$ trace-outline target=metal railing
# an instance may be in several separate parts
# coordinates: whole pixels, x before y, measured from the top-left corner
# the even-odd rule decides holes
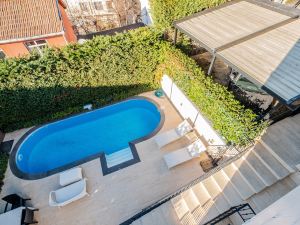
[[[250,219],[257,214],[255,212],[252,208],[249,204],[250,203],[246,203],[244,204],[243,204],[232,207],[226,211],[220,214],[216,217],[205,223],[202,225],[215,225],[220,222],[227,218],[236,213],[240,216],[243,221],[244,222]]]
[[[252,140],[249,144],[244,147],[239,148],[235,146],[227,146],[227,151],[224,150],[223,152],[218,155],[216,153],[215,158],[216,160],[217,156],[223,158],[227,154],[228,154],[233,151],[233,149],[239,153],[233,156],[219,162],[217,166],[212,169],[198,178],[192,181],[175,192],[172,193],[155,202],[149,206],[143,209],[127,220],[121,223],[120,225],[129,225],[146,214],[150,212],[161,205],[167,202],[173,198],[179,195],[193,186],[209,177],[234,161],[240,158],[243,154],[249,150],[254,146],[254,142]]]

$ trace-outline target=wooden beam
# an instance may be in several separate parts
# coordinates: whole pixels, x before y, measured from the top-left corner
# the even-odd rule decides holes
[[[173,43],[175,46],[177,43],[178,30],[179,29],[175,28],[174,38]]]
[[[216,59],[216,55],[214,54],[213,54],[211,63],[210,64],[208,71],[208,75],[211,75],[214,64]]]

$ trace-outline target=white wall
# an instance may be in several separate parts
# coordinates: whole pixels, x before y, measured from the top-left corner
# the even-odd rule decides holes
[[[162,88],[166,95],[179,112],[183,118],[187,119],[189,118],[194,124],[196,129],[200,135],[202,135],[205,140],[211,145],[224,145],[227,143],[220,136],[212,127],[209,121],[203,116],[199,110],[185,95],[177,86],[171,79],[169,76],[165,75],[162,77],[161,84]]]

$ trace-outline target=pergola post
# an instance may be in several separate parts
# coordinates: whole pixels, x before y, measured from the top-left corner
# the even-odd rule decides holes
[[[216,55],[214,53],[212,59],[212,60],[209,67],[208,71],[208,75],[211,75],[214,64],[216,59]]]
[[[178,30],[179,29],[175,28],[174,39],[173,44],[176,45],[177,41]]]

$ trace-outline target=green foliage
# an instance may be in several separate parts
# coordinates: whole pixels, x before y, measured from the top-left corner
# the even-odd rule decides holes
[[[171,27],[172,23],[176,20],[203,10],[212,7],[216,6],[222,3],[226,2],[226,0],[150,0],[151,11],[154,22],[156,26],[163,29]]]
[[[243,107],[226,88],[213,82],[211,78],[207,77],[194,61],[172,46],[167,42],[163,41],[161,33],[155,30],[147,28],[143,28],[128,33],[110,37],[99,37],[81,45],[77,44],[70,45],[62,49],[48,49],[42,57],[34,54],[24,58],[12,59],[0,61],[0,129],[7,131],[39,124],[82,111],[83,104],[92,103],[98,107],[147,91],[157,88],[162,74],[166,73],[171,76],[179,86],[199,108],[204,115],[211,121],[215,129],[219,131],[227,140],[239,144],[245,144],[246,138],[253,139],[259,134],[264,124],[253,122],[256,116],[252,111]]]
[[[161,47],[164,43],[161,39],[161,33],[146,28],[128,33],[111,36],[103,36],[96,38],[81,45],[78,44],[70,45],[62,49],[47,49],[42,57],[34,54],[24,58],[12,59],[0,61],[0,129],[6,131],[16,129],[25,126],[29,126],[57,118],[70,114],[72,112],[78,112],[82,110],[82,105],[86,103],[92,103],[97,106],[101,106],[146,91],[156,88],[153,82],[153,72],[157,66],[160,60],[160,51]]]
[[[258,136],[266,126],[266,123],[262,122],[255,122],[257,115],[253,113],[253,111],[242,106],[240,102],[235,99],[234,95],[223,86],[213,81],[210,77],[206,76],[202,70],[196,65],[195,61],[185,55],[178,50],[173,48],[167,48],[164,62],[157,69],[156,74],[157,80],[164,74],[168,74],[193,102],[207,118],[211,121],[214,128],[216,130],[229,142],[242,145],[246,144]]]
[[[5,175],[6,167],[7,169],[8,159],[8,155],[4,153],[0,152],[0,190],[1,192],[1,188],[3,184],[3,180]]]

